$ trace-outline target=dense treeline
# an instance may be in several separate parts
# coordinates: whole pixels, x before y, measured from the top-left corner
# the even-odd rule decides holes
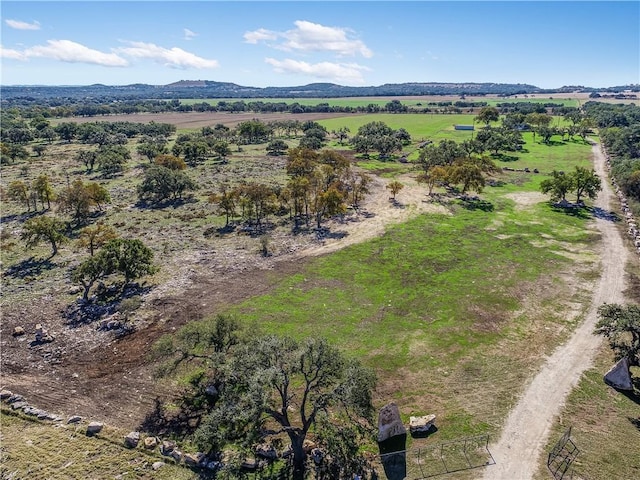
[[[612,173],[625,194],[637,202],[640,202],[640,107],[633,104],[609,104],[593,102],[588,102],[584,107],[585,112],[593,118],[600,130],[600,136],[611,158]]]

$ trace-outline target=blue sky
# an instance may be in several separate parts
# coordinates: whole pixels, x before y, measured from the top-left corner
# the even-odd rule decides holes
[[[187,79],[231,82],[247,86],[291,86],[323,81],[358,86],[408,82],[473,82],[526,83],[549,89],[566,85],[607,86],[640,83],[640,2],[514,1],[505,2],[365,1],[177,1],[84,1],[2,1],[0,5],[1,31],[1,84],[84,85],[98,83],[113,85],[144,83],[159,85]]]

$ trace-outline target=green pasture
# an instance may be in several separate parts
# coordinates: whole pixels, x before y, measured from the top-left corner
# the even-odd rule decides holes
[[[585,265],[591,268],[594,259],[588,252],[595,237],[585,232],[586,220],[553,211],[544,201],[523,211],[497,189],[490,193],[491,202],[474,206],[449,205],[449,213],[422,215],[404,224],[389,228],[384,236],[310,262],[302,272],[284,279],[273,292],[244,302],[231,309],[231,313],[266,332],[290,335],[295,337],[322,336],[376,370],[380,380],[379,402],[396,401],[405,415],[429,411],[439,415],[440,440],[478,433],[496,431],[525,377],[541,361],[540,352],[552,348],[560,339],[549,332],[573,326],[563,313],[563,301],[555,296],[564,289],[561,273],[572,267],[566,252],[580,251]],[[523,314],[523,306],[533,292],[539,292],[540,309]],[[482,389],[493,395],[477,397]]]
[[[454,124],[461,124],[472,125],[474,121],[474,115],[454,114],[368,114],[356,115],[317,121],[330,131],[345,127],[349,128],[351,136],[355,135],[360,127],[371,122],[383,122],[393,129],[403,128],[408,131],[414,142],[429,140],[452,139],[460,142],[472,138],[473,131],[458,131],[454,129]]]

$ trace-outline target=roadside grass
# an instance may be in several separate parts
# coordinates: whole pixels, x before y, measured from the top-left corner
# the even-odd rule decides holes
[[[198,473],[176,464],[168,457],[162,457],[157,451],[153,452],[144,449],[141,442],[137,448],[129,449],[123,446],[123,437],[128,433],[106,425],[99,434],[92,437],[85,436],[86,425],[56,425],[39,421],[11,410],[3,405],[0,411],[0,477],[8,479],[57,480],[118,478],[187,480],[201,478]],[[166,464],[157,470],[153,470],[152,463],[162,461]]]
[[[375,369],[380,377],[376,400],[379,405],[395,400],[407,421],[409,415],[436,413],[439,419],[437,441],[485,432],[496,433],[526,378],[534,373],[543,356],[562,340],[583,314],[580,306],[589,293],[590,281],[581,280],[577,285],[567,281],[568,272],[586,275],[595,268],[596,256],[591,250],[597,237],[587,231],[587,220],[555,213],[546,204],[516,210],[512,201],[502,201],[494,212],[468,211],[455,205],[453,215],[423,215],[404,224],[389,228],[383,237],[350,247],[310,263],[305,272],[283,280],[275,291],[232,308],[229,312],[266,332],[298,337],[322,336]],[[549,239],[544,246],[536,242],[541,238]]]
[[[545,447],[535,479],[540,480],[550,478],[546,463],[549,452],[567,429],[571,427],[571,437],[580,451],[573,465],[576,474],[574,478],[582,478],[586,480],[607,479],[632,479],[640,477],[640,402],[640,392],[638,388],[639,368],[632,367],[632,374],[636,381],[636,390],[632,393],[619,392],[603,383],[603,375],[615,362],[609,346],[604,342],[593,368],[584,373],[579,383],[569,396],[562,412],[553,427],[548,441]]]

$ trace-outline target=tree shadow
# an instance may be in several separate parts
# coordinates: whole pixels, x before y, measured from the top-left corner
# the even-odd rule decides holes
[[[406,207],[407,206],[396,199],[394,198],[392,198],[389,200],[393,207],[396,208],[401,209],[405,209]]]
[[[472,211],[476,210],[480,210],[486,212],[490,212],[494,210],[494,206],[491,202],[481,199],[477,197],[464,197],[459,199],[461,206],[466,209]]]
[[[30,212],[18,214],[5,215],[0,217],[0,224],[3,224],[15,221],[22,223],[32,218],[40,215],[47,212],[43,209],[42,211]]]
[[[23,279],[27,277],[32,277],[40,275],[42,272],[50,270],[58,266],[57,264],[50,261],[51,257],[47,259],[35,259],[34,257],[30,257],[8,268],[2,276],[6,276]]]
[[[122,301],[135,296],[141,296],[149,293],[153,287],[136,283],[131,283],[124,286],[117,284],[106,286],[98,287],[96,294],[89,300],[79,299],[66,307],[62,313],[66,325],[73,328],[92,323],[114,314],[118,312]],[[133,331],[130,325],[123,324],[116,334],[127,334]]]
[[[607,211],[599,207],[591,207],[590,210],[593,216],[597,218],[613,222],[620,222],[622,219],[616,212],[612,211]]]
[[[634,427],[640,431],[640,417],[636,418],[631,417],[627,417],[631,424],[635,426]]]
[[[179,408],[168,411],[163,402],[158,398],[154,399],[154,407],[145,417],[139,426],[140,430],[147,432],[153,435],[164,436],[170,436],[174,438],[184,439],[193,434],[200,425],[203,418],[209,410],[213,407],[213,403],[208,400],[205,395],[200,393],[194,394],[183,393],[177,401],[179,402]]]
[[[514,162],[520,159],[519,158],[519,157],[514,155],[510,155],[505,153],[501,153],[497,154],[492,154],[491,157],[496,160],[503,162]]]
[[[568,203],[554,203],[550,206],[554,212],[561,213],[583,219],[588,219],[592,217],[591,213],[588,208],[567,202]]]
[[[134,204],[134,207],[143,210],[158,210],[170,207],[175,209],[188,204],[197,203],[198,200],[194,197],[186,197],[179,199],[166,199],[161,201],[155,202],[140,200]]]

